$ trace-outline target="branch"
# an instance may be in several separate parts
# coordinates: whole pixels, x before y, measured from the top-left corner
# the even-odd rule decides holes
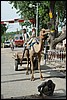
[[[55,38],[57,38],[63,33],[58,33],[57,37]]]
[[[66,38],[66,30],[64,34],[63,32],[59,37],[54,39],[53,41],[53,45],[55,45],[60,42]]]

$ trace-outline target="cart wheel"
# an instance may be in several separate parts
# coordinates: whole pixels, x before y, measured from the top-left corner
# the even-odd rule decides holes
[[[36,58],[33,62],[34,66],[34,70],[38,70],[38,60]]]
[[[18,69],[18,62],[19,61],[15,60],[15,71],[19,70]]]

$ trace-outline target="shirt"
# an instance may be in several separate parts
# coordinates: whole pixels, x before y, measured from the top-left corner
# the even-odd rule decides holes
[[[27,40],[27,34],[25,34],[27,33],[23,34],[23,39],[24,41]]]

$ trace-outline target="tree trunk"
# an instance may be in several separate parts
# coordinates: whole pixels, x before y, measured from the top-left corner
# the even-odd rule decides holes
[[[52,18],[50,18],[50,23],[51,25],[50,30],[55,30],[55,14],[54,13],[55,1],[50,1],[50,10],[52,13]],[[51,33],[53,34],[50,34],[50,49],[54,48],[53,45],[53,41],[55,37],[55,33]]]
[[[53,40],[54,39],[51,39],[50,48],[51,49],[55,49],[56,45],[60,42],[64,40],[66,37],[66,31],[65,33],[61,33],[61,35]]]
[[[50,23],[52,24],[52,28],[51,29],[56,31],[53,33],[51,33],[50,37],[51,41],[50,45],[50,49],[55,49],[57,43],[58,43],[64,39],[66,37],[64,33],[64,37],[62,34],[61,36],[57,38],[58,34],[58,18],[57,20],[58,16],[56,16],[56,12],[54,11],[55,3],[57,1],[50,1],[50,9],[52,13],[53,16],[51,20],[50,18]]]

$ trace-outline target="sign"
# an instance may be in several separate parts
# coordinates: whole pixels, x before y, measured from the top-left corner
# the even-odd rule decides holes
[[[1,21],[1,24],[9,23],[13,23],[20,22],[18,23],[23,22],[28,22],[26,21],[30,22],[29,21],[32,23],[35,23],[35,19],[24,20],[22,19],[16,19],[12,20],[6,21]]]
[[[49,16],[51,18],[53,18],[51,10],[50,9]]]

